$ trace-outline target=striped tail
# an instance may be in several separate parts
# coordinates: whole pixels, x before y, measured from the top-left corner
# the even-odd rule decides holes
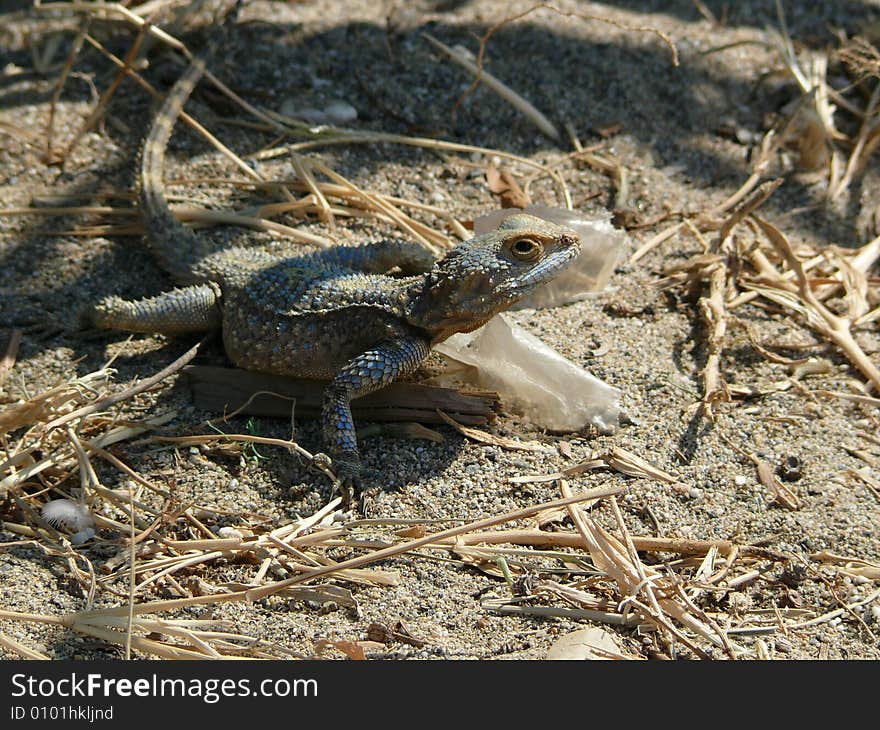
[[[163,269],[179,284],[187,285],[206,281],[206,277],[196,272],[196,264],[212,250],[209,244],[176,219],[169,206],[165,196],[163,179],[166,148],[177,120],[186,102],[205,71],[205,60],[195,59],[167,95],[142,146],[138,187],[139,205],[146,232],[147,245]]]

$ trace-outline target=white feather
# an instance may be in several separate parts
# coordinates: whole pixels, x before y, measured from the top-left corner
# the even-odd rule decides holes
[[[94,526],[94,519],[84,504],[66,499],[58,499],[46,503],[42,509],[42,516],[48,523],[57,528],[62,527],[78,532]]]

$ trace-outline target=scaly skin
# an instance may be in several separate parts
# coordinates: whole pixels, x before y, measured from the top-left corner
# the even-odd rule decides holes
[[[348,482],[356,477],[361,465],[349,402],[416,370],[433,345],[458,332],[472,331],[559,273],[580,253],[579,237],[573,231],[527,215],[510,215],[497,230],[462,243],[437,261],[420,245],[401,241],[386,241],[354,247],[340,247],[296,257],[280,257],[246,247],[217,251],[174,217],[164,196],[163,174],[165,149],[179,113],[203,73],[204,64],[197,60],[174,86],[157,116],[142,149],[138,199],[152,253],[180,288],[134,303],[110,297],[93,311],[93,323],[102,328],[171,334],[221,329],[226,353],[238,367],[267,373],[327,379],[322,416],[326,445],[340,476]],[[398,265],[405,275],[392,277],[384,273]]]

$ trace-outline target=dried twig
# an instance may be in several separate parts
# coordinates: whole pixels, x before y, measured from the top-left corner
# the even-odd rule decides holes
[[[842,317],[833,313],[817,298],[810,285],[801,263],[786,239],[776,227],[756,215],[752,216],[771,242],[782,254],[792,270],[796,273],[798,299],[794,299],[789,289],[763,290],[763,294],[801,314],[809,326],[835,343],[844,353],[853,365],[867,377],[880,392],[880,370],[861,348],[851,333],[852,320],[848,317]]]
[[[560,134],[554,125],[533,105],[523,97],[483,68],[472,61],[464,52],[449,47],[428,33],[423,31],[422,36],[456,63],[474,74],[477,81],[483,83],[528,118],[543,133],[555,141],[560,140]]]

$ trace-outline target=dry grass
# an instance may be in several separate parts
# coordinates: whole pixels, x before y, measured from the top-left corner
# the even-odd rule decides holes
[[[777,1],[779,28],[773,44],[787,74],[797,85],[801,96],[783,115],[781,130],[783,144],[795,152],[799,168],[808,171],[822,171],[826,180],[825,193],[830,202],[843,197],[862,172],[880,142],[880,78],[877,49],[864,38],[841,38],[841,46],[836,52],[797,50],[788,30],[781,4]],[[853,81],[847,88],[835,88],[828,80],[829,63],[840,60]],[[853,122],[857,123],[857,131],[848,133],[841,130]]]
[[[145,480],[105,449],[110,444],[133,438],[162,425],[172,414],[133,423],[122,423],[99,404],[121,404],[124,394],[107,396],[111,372],[105,369],[52,389],[4,412],[4,435],[20,434],[14,441],[4,440],[8,459],[0,467],[7,502],[14,506],[2,527],[23,539],[3,544],[3,549],[26,544],[65,564],[88,597],[85,610],[61,616],[0,610],[2,620],[51,624],[144,654],[165,659],[269,658],[292,655],[289,649],[238,633],[229,622],[155,617],[190,607],[259,600],[273,595],[302,600],[357,602],[345,585],[395,586],[398,575],[388,568],[367,567],[391,559],[430,559],[438,552],[451,552],[466,564],[509,579],[512,596],[484,601],[485,608],[496,612],[575,618],[634,628],[651,636],[656,654],[710,656],[712,645],[732,659],[747,653],[730,635],[775,629],[750,616],[733,623],[721,613],[713,615],[696,605],[700,594],[727,592],[760,576],[767,566],[790,558],[772,550],[724,541],[701,541],[631,536],[613,497],[627,489],[622,482],[572,495],[562,474],[548,475],[560,483],[561,498],[433,533],[411,527],[390,540],[375,540],[376,520],[347,520],[338,497],[311,516],[272,529],[241,515],[239,527],[213,532],[196,516],[209,506],[179,504],[171,493]],[[104,543],[117,546],[116,554],[93,565],[69,539],[39,516],[42,508],[54,493],[88,504]],[[619,448],[567,473],[602,464],[627,475],[675,483],[675,478]],[[89,462],[100,457],[138,483],[138,491],[125,494],[101,486]],[[564,508],[577,529],[573,532],[514,526]],[[823,554],[816,558],[851,575],[875,576],[877,567],[866,561]],[[581,505],[608,501],[618,527],[619,538],[600,528]],[[201,576],[204,569],[220,560],[242,566],[240,580],[217,584]],[[532,577],[536,564],[551,557],[567,565],[568,583]],[[242,435],[213,435],[211,440],[276,445],[311,457],[293,442]],[[2,633],[0,643],[9,651],[35,659],[41,654]],[[642,562],[638,551],[682,556],[650,567]],[[350,550],[354,556],[340,562],[328,558],[328,551]],[[177,594],[177,599],[150,600],[157,590]],[[81,489],[64,488],[78,472]],[[791,617],[803,621],[822,619],[802,612]],[[37,450],[46,455],[40,462],[29,456]],[[348,644],[337,649],[358,653]],[[110,605],[92,609],[95,601]]]

